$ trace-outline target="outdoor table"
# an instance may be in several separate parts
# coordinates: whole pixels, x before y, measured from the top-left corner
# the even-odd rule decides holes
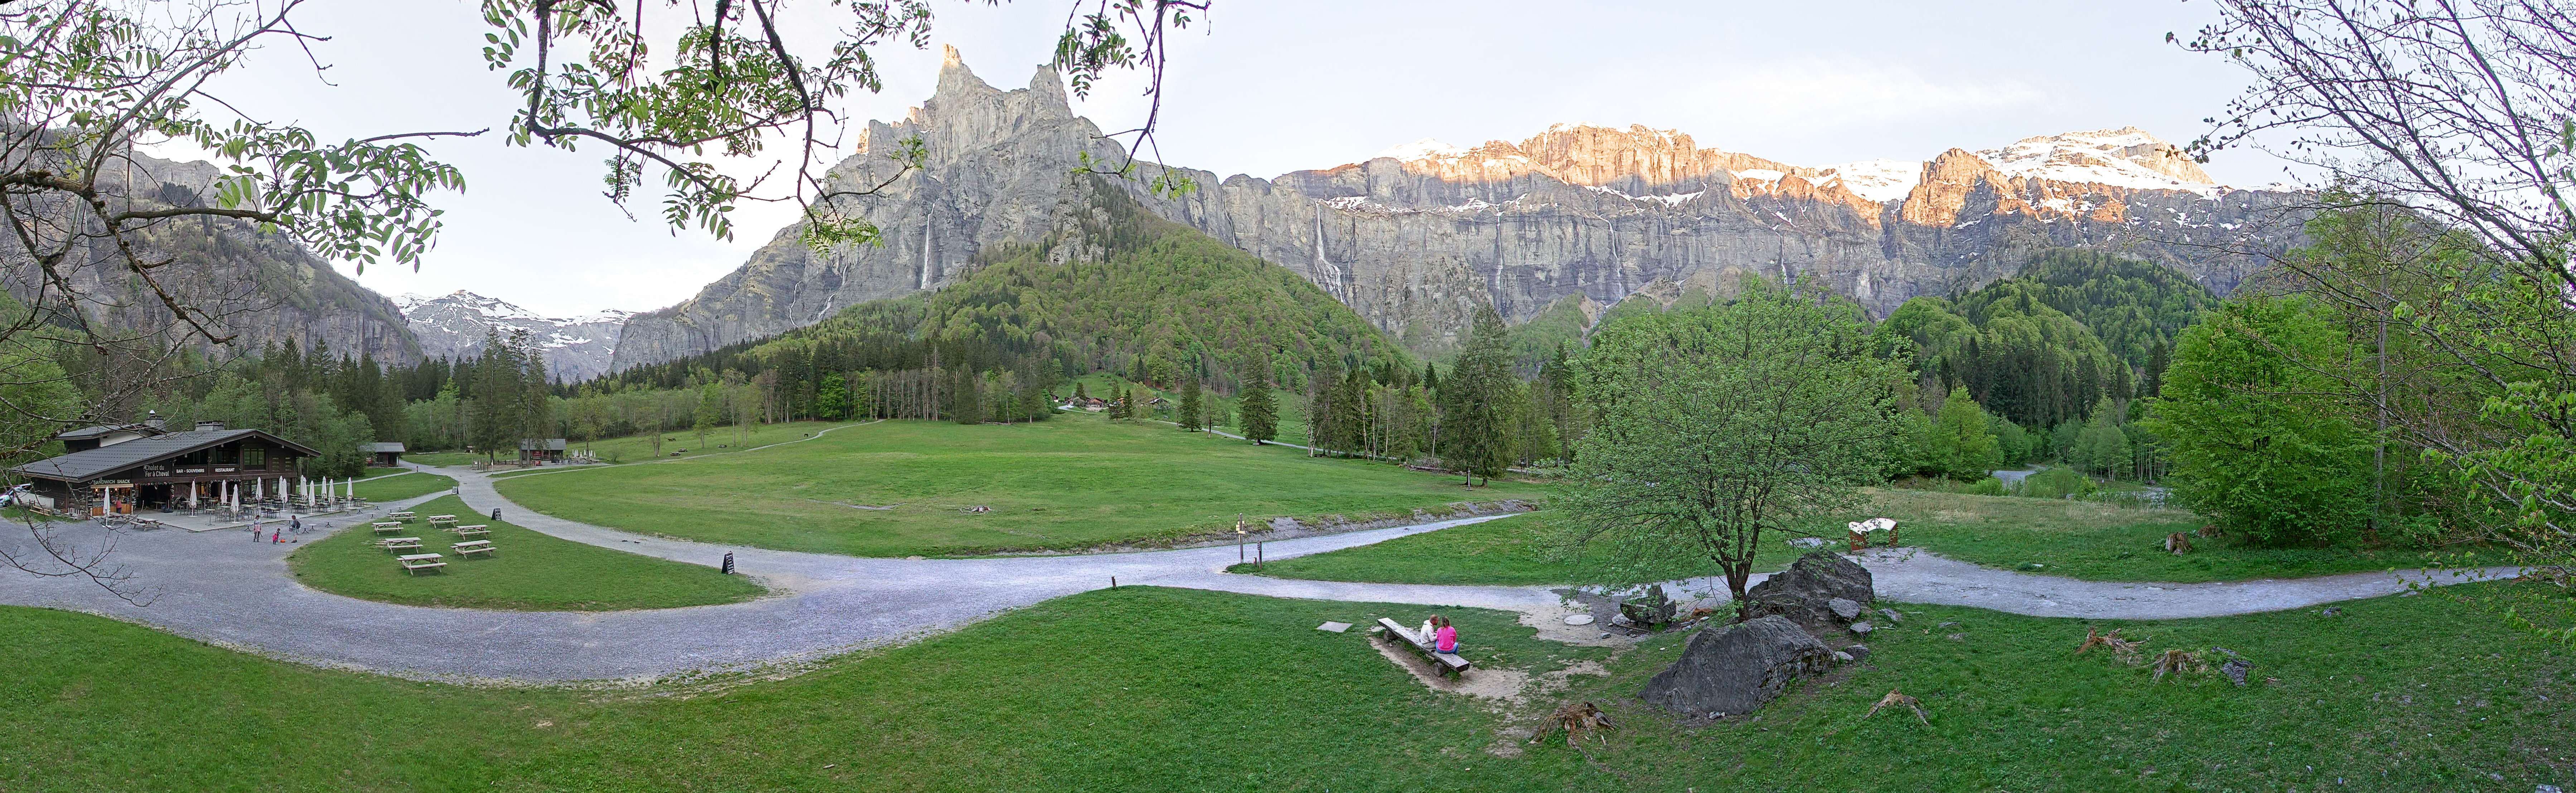
[[[481,524],[450,527],[451,531],[455,532],[461,539],[471,537],[483,537],[489,534],[488,526]]]
[[[403,528],[403,524],[398,521],[384,521],[372,523],[372,527],[375,532],[381,534],[399,531]]]
[[[476,553],[490,553],[496,550],[489,540],[473,540],[456,543],[451,546],[452,550],[461,556],[470,556]]]
[[[389,551],[418,550],[422,547],[421,539],[416,537],[401,537],[378,540],[378,544]]]
[[[452,526],[457,523],[457,518],[453,515],[434,515],[428,517],[428,523],[433,527]]]
[[[406,521],[414,519],[418,516],[412,511],[400,511],[387,514],[386,519],[397,521]]]
[[[409,573],[415,575],[422,570],[434,570],[445,567],[445,563],[441,561],[442,555],[434,553],[405,555],[397,557],[398,564]]]

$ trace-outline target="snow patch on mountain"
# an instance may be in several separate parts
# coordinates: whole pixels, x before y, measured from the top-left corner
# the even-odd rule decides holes
[[[1455,159],[1468,153],[1468,149],[1431,138],[1424,138],[1391,147],[1377,153],[1372,158],[1392,158],[1401,161],[1410,161],[1428,159]]]
[[[1924,164],[1920,161],[1908,161],[1889,159],[1873,159],[1826,166],[1819,169],[1825,176],[1819,186],[1829,186],[1838,183],[1852,193],[1868,200],[1881,203],[1905,198],[1919,182]]]
[[[505,338],[523,330],[547,359],[549,370],[558,380],[577,381],[606,373],[618,338],[632,312],[612,310],[566,318],[548,317],[508,302],[461,290],[435,297],[407,293],[394,299],[428,357],[470,358],[478,355],[487,335],[496,332]]]
[[[2130,188],[2188,190],[2210,194],[2219,186],[2180,148],[2132,126],[2117,129],[2086,131],[2025,138],[2007,146],[1975,153],[2007,176],[2102,184]]]

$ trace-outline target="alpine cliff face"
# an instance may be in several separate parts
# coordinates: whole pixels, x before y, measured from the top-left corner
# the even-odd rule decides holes
[[[244,220],[197,217],[170,220],[128,236],[147,260],[172,260],[158,271],[163,285],[191,312],[202,312],[208,332],[232,338],[229,354],[256,354],[267,346],[292,341],[307,351],[326,343],[335,353],[368,354],[387,365],[419,362],[421,350],[392,302],[342,275],[288,236],[262,232]],[[0,259],[0,276],[10,294],[23,302],[49,301],[66,291],[79,296],[78,309],[89,323],[124,329],[176,328],[170,309],[134,280],[120,254],[101,240],[76,248],[61,271],[68,290],[51,283],[14,245]],[[176,162],[135,155],[132,168],[118,167],[101,175],[100,188],[122,207],[202,206],[220,169],[207,162]]]
[[[574,318],[548,318],[510,303],[461,290],[442,296],[403,295],[395,300],[426,356],[470,359],[478,355],[488,334],[497,332],[505,339],[523,330],[547,360],[549,371],[560,381],[580,381],[606,373],[623,326],[633,313],[613,310]]]
[[[1831,288],[1882,314],[1915,295],[1960,292],[2010,274],[2034,250],[2065,246],[2102,249],[2173,266],[2223,295],[2259,263],[2257,252],[2283,250],[2297,239],[2296,193],[2220,187],[2176,148],[2133,128],[2036,137],[1986,151],[1949,150],[1927,162],[1876,160],[1810,168],[1701,146],[1675,130],[1559,125],[1520,142],[1490,141],[1470,149],[1419,140],[1363,162],[1263,179],[1173,168],[1199,187],[1179,196],[1154,196],[1142,188],[1162,165],[1122,184],[1149,210],[1299,273],[1417,351],[1446,350],[1477,305],[1491,304],[1518,323],[1567,298],[1598,308],[1635,296],[1667,301],[1693,289],[1725,294],[1748,275]],[[1035,240],[1056,225],[1083,155],[1115,165],[1125,155],[1069,110],[1058,75],[1040,68],[1027,89],[1002,92],[976,78],[951,49],[935,95],[900,124],[871,124],[857,153],[833,170],[838,185],[869,186],[896,174],[886,152],[919,135],[929,155],[924,168],[898,178],[868,205],[867,214],[886,233],[883,246],[807,251],[791,226],[738,270],[677,306],[635,316],[617,347],[614,367],[667,360],[808,325],[852,303],[940,287],[975,267],[977,252],[995,242]]]

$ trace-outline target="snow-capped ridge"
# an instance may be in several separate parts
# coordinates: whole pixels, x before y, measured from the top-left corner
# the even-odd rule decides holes
[[[603,374],[612,360],[615,343],[632,311],[606,310],[569,318],[548,317],[512,303],[463,290],[435,297],[413,294],[401,295],[394,300],[429,357],[468,358],[478,354],[487,335],[496,331],[505,337],[524,330],[533,344],[543,352],[555,377],[565,380],[579,380]]]

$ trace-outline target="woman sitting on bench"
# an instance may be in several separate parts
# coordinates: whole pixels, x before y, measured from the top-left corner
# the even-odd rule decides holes
[[[1457,631],[1444,616],[1433,615],[1432,620],[1434,631],[1432,635],[1435,651],[1442,654],[1457,655],[1458,646]]]

